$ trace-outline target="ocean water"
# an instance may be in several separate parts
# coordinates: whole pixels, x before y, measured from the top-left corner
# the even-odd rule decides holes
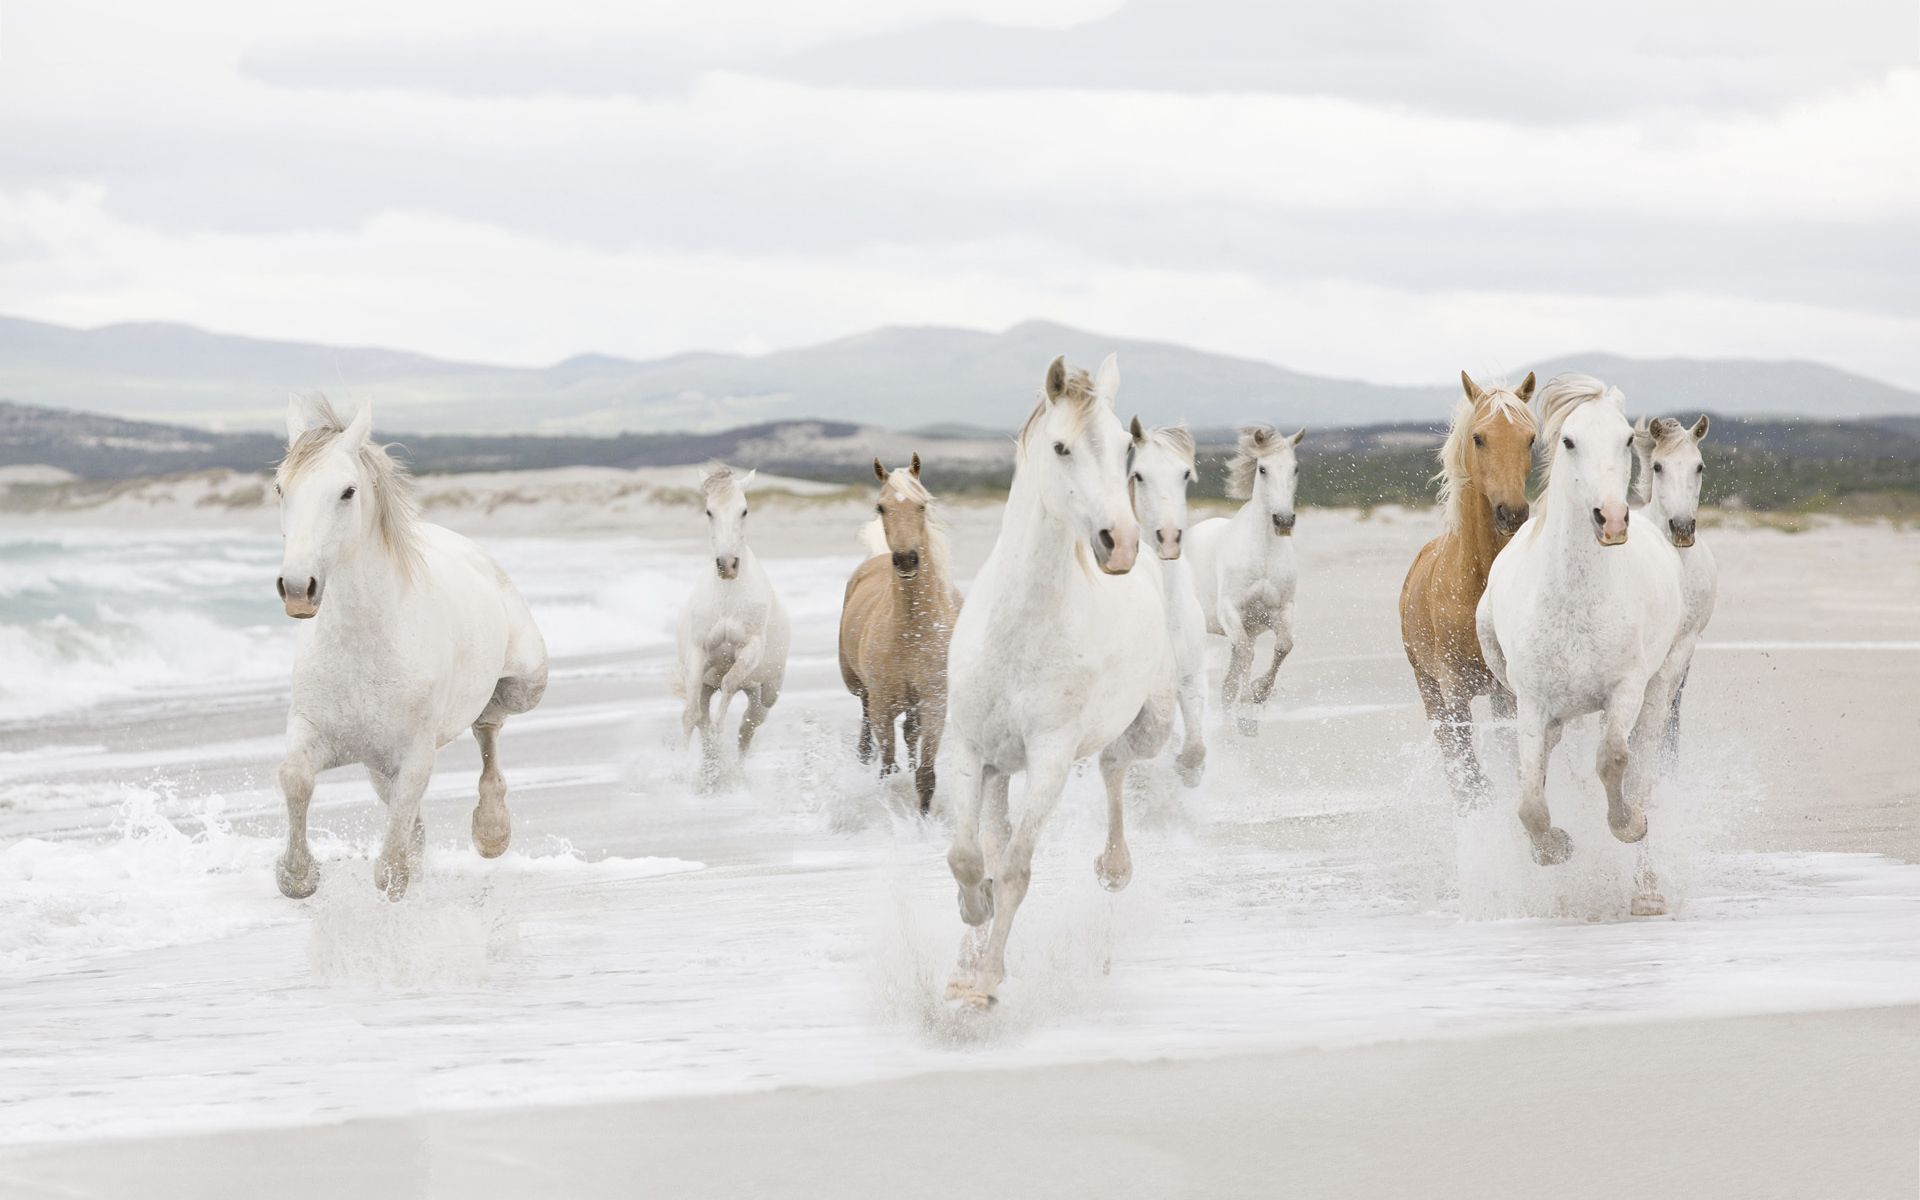
[[[1105,816],[1097,772],[1078,774],[1040,851],[999,1008],[983,1016],[951,1013],[941,993],[960,941],[942,817],[919,818],[905,779],[875,780],[851,756],[857,709],[838,682],[833,631],[852,554],[766,560],[796,624],[787,688],[750,760],[703,786],[667,686],[674,616],[700,562],[635,539],[508,539],[488,543],[531,601],[555,656],[554,684],[540,710],[507,724],[501,745],[516,830],[513,850],[488,863],[465,840],[479,764],[469,742],[447,748],[428,794],[428,862],[404,903],[388,904],[370,883],[381,813],[357,770],[323,776],[312,810],[322,889],[306,902],[280,898],[271,875],[285,825],[274,780],[293,634],[272,593],[277,538],[106,532],[0,534],[0,1112],[0,1142],[19,1142],[338,1119],[427,1108],[564,1102],[852,1081],[926,1070],[1209,1053],[1469,1032],[1537,1021],[1818,1008],[1920,1001],[1920,868],[1869,854],[1753,853],[1729,830],[1743,810],[1797,801],[1751,771],[1736,740],[1706,738],[1659,794],[1645,850],[1611,840],[1578,729],[1557,761],[1550,794],[1576,855],[1551,871],[1530,863],[1507,797],[1464,817],[1452,811],[1395,650],[1326,636],[1296,652],[1255,739],[1210,724],[1207,780],[1187,791],[1163,764],[1139,767],[1130,785],[1135,884],[1110,896],[1092,878]],[[1627,920],[1634,872],[1655,868],[1674,915]],[[1689,728],[1734,727],[1735,715],[1704,711]]]

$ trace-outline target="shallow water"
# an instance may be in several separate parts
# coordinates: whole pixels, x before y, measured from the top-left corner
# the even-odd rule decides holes
[[[1254,740],[1211,726],[1208,778],[1189,792],[1162,766],[1135,769],[1132,888],[1109,896],[1092,879],[1104,808],[1096,774],[1078,775],[1040,852],[999,1009],[983,1017],[954,1015],[939,997],[960,939],[941,820],[915,816],[906,780],[873,781],[851,759],[856,710],[836,677],[833,628],[851,555],[769,560],[797,630],[787,689],[749,763],[714,790],[697,787],[666,683],[673,615],[694,568],[631,539],[519,539],[490,544],[529,597],[556,651],[555,682],[541,710],[507,724],[502,750],[515,820],[514,850],[486,863],[464,841],[478,767],[470,742],[446,750],[428,796],[429,861],[403,904],[387,904],[370,885],[380,815],[362,775],[348,769],[323,777],[312,816],[324,882],[310,901],[282,900],[271,879],[283,823],[273,779],[293,626],[276,616],[269,584],[276,540],[235,536],[153,548],[152,538],[90,533],[0,540],[0,562],[18,566],[0,592],[0,951],[0,1140],[11,1142],[318,1120],[410,1110],[831,1083],[925,1070],[1342,1043],[1573,1016],[1639,1017],[1920,1001],[1920,868],[1870,854],[1751,852],[1732,830],[1744,810],[1809,802],[1772,792],[1737,738],[1704,738],[1660,796],[1646,853],[1676,914],[1667,920],[1624,919],[1641,851],[1612,842],[1579,730],[1556,762],[1551,798],[1577,849],[1564,868],[1534,867],[1505,798],[1462,818],[1451,811],[1394,644],[1365,635],[1304,639]],[[1690,712],[1690,729],[1736,728],[1737,713]]]

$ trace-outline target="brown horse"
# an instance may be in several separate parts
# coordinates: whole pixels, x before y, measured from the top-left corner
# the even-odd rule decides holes
[[[901,721],[922,814],[930,810],[935,787],[935,764],[946,715],[949,642],[961,600],[950,579],[945,540],[929,493],[920,480],[921,462],[916,453],[910,467],[888,472],[876,458],[873,469],[881,484],[876,503],[877,517],[865,535],[874,554],[857,568],[846,589],[839,638],[841,672],[847,688],[862,701],[863,721],[858,750],[861,762],[870,763],[878,745],[883,776],[896,772],[895,721]]]
[[[1486,780],[1474,751],[1471,703],[1476,695],[1490,696],[1496,717],[1512,718],[1514,698],[1495,682],[1484,661],[1477,634],[1476,611],[1493,560],[1530,514],[1526,486],[1532,465],[1536,423],[1527,406],[1536,385],[1531,372],[1517,389],[1482,389],[1463,371],[1464,398],[1456,404],[1449,432],[1440,452],[1440,498],[1447,526],[1417,554],[1403,586],[1400,608],[1404,647],[1445,762],[1448,781],[1462,809],[1477,804],[1486,793]]]

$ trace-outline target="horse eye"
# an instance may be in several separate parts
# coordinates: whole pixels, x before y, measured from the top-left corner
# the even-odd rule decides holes
[[[1663,474],[1663,468],[1661,464],[1655,463],[1652,468],[1653,472],[1656,474]]]
[[[283,495],[281,486],[277,482],[274,486],[274,488],[276,495]]]
[[[878,515],[885,516],[885,510],[883,505],[876,504],[875,510]]]
[[[714,515],[710,507],[705,510],[705,515],[710,518]]]
[[[1475,434],[1472,439],[1475,446],[1483,449],[1485,445],[1483,435]]]
[[[1264,476],[1268,474],[1267,468],[1262,466],[1258,468],[1258,475]]]
[[[1136,471],[1133,475],[1133,480],[1138,483],[1144,482],[1144,475]]]
[[[348,486],[342,493],[340,499],[343,501],[349,500],[356,494],[356,488],[353,486]]]
[[[740,515],[743,520],[748,516],[748,509],[742,508]]]
[[[1055,453],[1062,457],[1070,456],[1070,452],[1063,442],[1056,441],[1053,446]]]
[[[1537,440],[1536,436],[1529,436],[1529,447],[1532,448],[1535,444]]]
[[[1696,471],[1697,474],[1704,474],[1704,465],[1702,464],[1697,466]]]
[[[1572,451],[1574,448],[1574,443],[1570,437],[1563,437],[1563,445],[1566,450]]]
[[[1191,470],[1183,472],[1183,482],[1191,482],[1193,478],[1193,474]]]

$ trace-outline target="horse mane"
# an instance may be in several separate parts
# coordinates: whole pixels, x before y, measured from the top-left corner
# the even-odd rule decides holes
[[[926,511],[927,565],[932,574],[947,578],[946,566],[950,560],[948,530],[944,515],[931,492],[909,468],[895,468],[880,486],[883,490],[890,488],[899,491],[909,500],[923,505]],[[891,553],[885,536],[884,523],[877,515],[862,527],[859,537],[861,544],[873,555]]]
[[[709,504],[724,495],[729,489],[740,490],[740,478],[731,466],[717,460],[713,460],[703,464],[701,471],[701,488],[704,498]]]
[[[369,441],[358,450],[359,463],[369,477],[375,513],[375,527],[382,545],[406,580],[411,581],[424,565],[419,535],[420,518],[411,475],[390,452],[390,446]],[[317,462],[327,448],[345,432],[346,424],[323,394],[307,398],[315,423],[301,434],[289,448],[276,473],[282,484],[291,483]]]
[[[1533,505],[1535,513],[1542,513],[1548,496],[1552,469],[1560,446],[1561,430],[1566,420],[1581,407],[1595,401],[1611,403],[1624,414],[1625,398],[1620,389],[1605,384],[1594,377],[1579,373],[1564,373],[1549,380],[1539,393],[1540,429],[1545,451],[1540,470],[1539,494]]]
[[[1440,484],[1438,501],[1444,510],[1446,529],[1457,532],[1461,525],[1464,484],[1468,483],[1467,448],[1471,441],[1480,404],[1463,394],[1454,406],[1448,433],[1437,455],[1441,468],[1432,479]],[[1489,409],[1488,416],[1501,416],[1510,423],[1518,421],[1532,427],[1534,417],[1515,393],[1503,383],[1496,383],[1482,389],[1482,396]]]
[[[1176,457],[1190,469],[1196,468],[1196,443],[1189,428],[1183,424],[1178,425],[1154,427],[1144,431],[1148,441],[1158,445]],[[1130,440],[1127,451],[1126,460],[1129,470],[1133,464],[1138,445]]]
[[[1068,405],[1070,416],[1069,437],[1076,437],[1092,417],[1098,406],[1098,397],[1091,374],[1083,368],[1068,368],[1065,373],[1065,385],[1058,400],[1050,402],[1043,390],[1017,436],[1017,444],[1023,458],[1035,431],[1039,428],[1052,404]]]
[[[1240,428],[1235,456],[1229,461],[1225,496],[1234,499],[1250,499],[1252,488],[1259,459],[1272,451],[1285,440],[1274,426],[1261,424]]]

